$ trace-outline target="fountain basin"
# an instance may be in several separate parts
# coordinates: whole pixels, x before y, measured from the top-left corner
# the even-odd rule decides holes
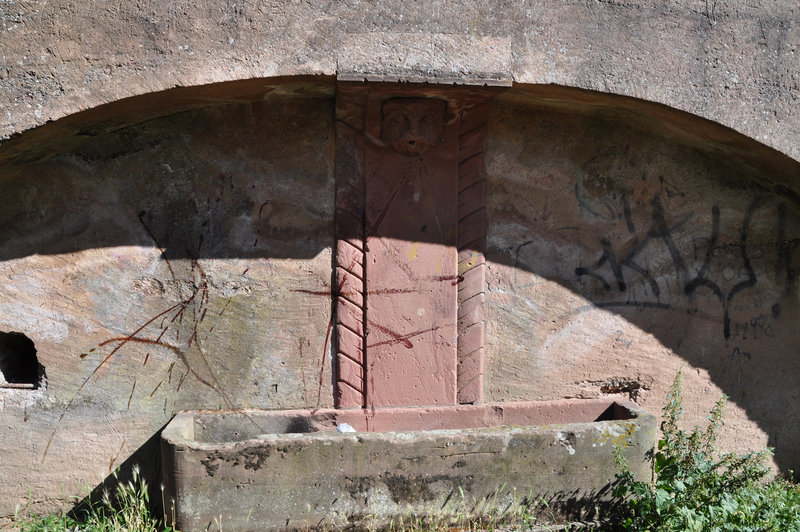
[[[250,530],[344,527],[356,523],[377,527],[402,517],[500,511],[525,501],[547,501],[546,514],[551,521],[581,519],[611,503],[611,487],[616,475],[613,447],[620,446],[636,477],[650,479],[650,457],[656,439],[656,418],[620,397],[592,400],[571,400],[432,407],[263,411],[186,411],[178,413],[162,432],[162,459],[168,517],[173,514],[179,530],[202,530],[220,523],[223,529]],[[335,427],[346,422],[358,432],[341,434]]]

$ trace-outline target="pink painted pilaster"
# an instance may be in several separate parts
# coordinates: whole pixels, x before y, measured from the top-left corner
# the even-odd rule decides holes
[[[457,403],[480,403],[483,398],[483,374],[485,350],[485,261],[484,257],[487,224],[486,211],[486,187],[484,149],[490,103],[486,98],[480,98],[463,109],[461,115],[458,154],[458,207],[459,225],[458,248],[458,285]]]
[[[339,91],[336,108],[336,143],[335,166],[336,196],[335,223],[336,248],[332,293],[335,298],[335,317],[334,338],[336,370],[335,405],[340,408],[360,408],[365,406],[365,296],[366,270],[364,262],[365,237],[364,228],[364,207],[365,195],[363,165],[364,138],[363,134],[367,92],[363,90]]]
[[[495,89],[355,83],[339,83],[337,98],[337,144],[336,167],[337,199],[337,244],[335,269],[337,372],[337,407],[438,405],[482,401],[484,344],[486,198],[483,151],[487,116]]]
[[[375,98],[368,108],[367,130],[381,131],[382,144],[372,143],[365,147],[367,249],[365,259],[369,269],[367,335],[367,406],[452,404],[456,402],[457,288],[457,151],[458,123],[444,124],[448,108],[446,100],[430,98]]]

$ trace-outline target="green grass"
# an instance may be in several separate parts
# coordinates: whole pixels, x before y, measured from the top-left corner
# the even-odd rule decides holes
[[[459,488],[459,496],[455,497],[446,509],[447,513],[440,515],[412,516],[401,517],[376,527],[368,518],[362,525],[369,531],[406,532],[434,532],[512,530],[518,531],[591,532],[598,530],[590,526],[570,524],[548,524],[554,517],[544,500],[538,501],[530,497],[522,497],[515,493],[506,491],[503,485],[494,494],[475,504],[467,504],[464,492]],[[536,516],[549,515],[551,519],[543,521]],[[508,502],[498,504],[500,500]]]
[[[146,483],[140,474],[138,467],[134,466],[131,480],[127,482],[117,481],[115,489],[111,492],[105,491],[100,502],[88,506],[80,511],[42,516],[28,515],[24,509],[15,516],[14,527],[23,532],[61,532],[65,531],[100,532],[171,532],[172,528],[164,526],[162,519],[153,515]],[[113,477],[117,478],[116,471]]]

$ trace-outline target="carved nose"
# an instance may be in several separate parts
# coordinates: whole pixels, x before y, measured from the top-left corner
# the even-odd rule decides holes
[[[399,152],[408,155],[418,155],[427,151],[430,145],[422,135],[411,133],[406,135],[396,143],[393,143],[393,148]]]

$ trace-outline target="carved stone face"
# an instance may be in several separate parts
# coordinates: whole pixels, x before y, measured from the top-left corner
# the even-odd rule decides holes
[[[444,121],[447,105],[445,100],[417,98],[390,99],[384,103],[382,109],[382,118],[381,137],[382,141],[400,153],[406,155],[418,155],[424,153],[430,146],[434,146],[440,143],[442,139]]]

